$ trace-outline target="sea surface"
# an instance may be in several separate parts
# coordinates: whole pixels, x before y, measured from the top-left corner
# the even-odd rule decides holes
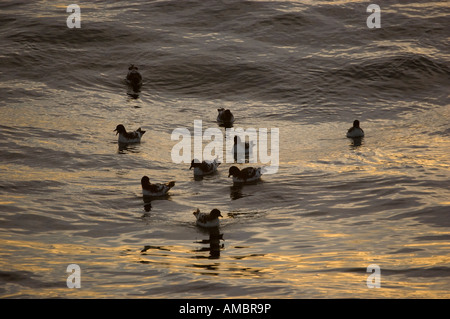
[[[68,28],[67,1],[0,1],[0,298],[450,298],[450,121],[449,92],[450,76],[449,25],[450,3],[446,1],[379,1],[381,28],[367,28],[369,1],[244,1],[232,0],[104,1],[76,1],[81,9],[81,28]],[[175,163],[171,151],[179,141],[171,138],[175,128],[194,130],[194,121],[201,120],[203,132],[210,127],[226,131],[216,123],[217,108],[230,108],[236,119],[233,128],[279,129],[278,173],[263,175],[261,182],[238,186],[227,176],[231,163],[223,161],[217,174],[195,180],[188,163]],[[140,179],[147,174],[152,182],[177,182],[167,197],[149,201],[142,197]],[[193,213],[198,207],[203,213],[217,207],[223,215],[219,229],[209,230],[196,226]],[[141,143],[120,148],[114,130],[118,123],[133,131],[139,127],[146,131]],[[124,80],[130,63],[138,66],[144,81],[140,92],[133,92]],[[360,142],[346,138],[346,132],[356,118],[367,135]],[[68,288],[68,265],[79,265],[81,288]],[[260,159],[255,163],[238,163],[239,168],[266,165]],[[370,265],[378,265],[379,273],[371,271]]]

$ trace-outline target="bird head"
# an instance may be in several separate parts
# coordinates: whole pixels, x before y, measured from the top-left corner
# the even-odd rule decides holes
[[[212,211],[211,209],[210,216],[214,218],[223,217],[221,214],[220,210],[217,209],[213,209]]]
[[[150,181],[148,176],[143,176],[141,180],[141,185],[146,185],[150,184]]]
[[[193,159],[191,163],[191,165],[189,169],[193,169],[191,168],[195,167],[193,168],[198,167],[202,164],[196,159]]]
[[[240,169],[239,168],[235,166],[231,166],[229,169],[229,173],[228,177],[233,176],[235,176],[239,174],[240,173]]]
[[[118,125],[117,125],[115,130],[114,130],[116,133],[116,135],[120,133],[125,133],[126,131],[125,127],[121,124],[120,124]]]

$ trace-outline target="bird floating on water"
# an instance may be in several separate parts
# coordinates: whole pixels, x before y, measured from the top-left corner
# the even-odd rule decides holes
[[[194,169],[194,175],[196,176],[200,176],[212,174],[216,172],[218,167],[220,163],[217,158],[212,161],[208,160],[205,160],[201,162],[201,163],[195,159],[192,160],[191,165],[189,169],[195,168]]]
[[[125,125],[119,124],[114,131],[116,132],[116,135],[119,135],[118,139],[118,143],[123,144],[139,143],[140,142],[143,135],[146,131],[142,131],[140,127],[136,130],[132,132],[127,132],[124,126]]]
[[[346,137],[347,136],[348,138],[363,137],[364,137],[364,131],[360,128],[360,124],[359,120],[355,120],[352,127],[348,129]]]
[[[196,218],[196,223],[198,226],[210,228],[213,227],[218,227],[219,225],[219,217],[223,217],[221,214],[220,210],[216,209],[211,210],[210,214],[205,213],[201,213],[199,209],[198,209],[193,213]]]
[[[262,175],[261,168],[247,167],[241,170],[237,167],[232,165],[229,169],[229,177],[233,176],[233,182],[236,183],[240,183],[251,182],[256,181],[260,179]]]
[[[235,120],[234,116],[229,109],[219,108],[218,111],[217,122],[221,125],[231,127]]]
[[[133,89],[136,93],[139,90],[142,85],[142,76],[139,72],[137,67],[135,65],[131,64],[128,69],[128,72],[126,77],[126,81]]]
[[[143,176],[141,180],[141,183],[143,196],[149,196],[156,197],[163,196],[167,195],[169,190],[175,185],[175,181],[171,181],[167,183],[153,183],[155,184],[150,183],[149,177],[147,176]]]

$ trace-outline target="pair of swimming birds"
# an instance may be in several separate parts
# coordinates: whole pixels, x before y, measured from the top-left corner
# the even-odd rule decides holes
[[[169,190],[175,185],[174,181],[169,182],[164,184],[160,183],[152,184],[147,176],[143,176],[141,180],[142,188],[144,196],[162,196],[166,195]],[[198,209],[193,213],[196,218],[196,223],[198,226],[210,228],[211,227],[219,227],[219,217],[223,217],[218,209],[214,209],[209,213],[201,213],[199,209]]]
[[[258,180],[262,175],[261,168],[247,167],[242,170],[235,166],[231,166],[229,169],[229,173],[228,177],[233,176],[233,181],[237,183],[252,182]],[[217,158],[211,161],[207,160],[200,162],[194,159],[191,163],[190,169],[194,168],[194,176],[200,176],[209,175],[215,173],[220,163]]]
[[[234,116],[229,109],[220,108],[218,111],[217,121],[220,125],[227,126],[232,126],[235,120]],[[352,127],[348,129],[346,136],[349,138],[355,138],[364,137],[364,132],[362,128],[360,128],[360,124],[359,120],[355,120]],[[249,152],[248,151],[248,147],[246,144],[246,152]],[[236,141],[235,144],[236,146]],[[245,154],[248,155],[247,153]]]
[[[151,183],[148,176],[142,176],[141,183],[143,196],[148,196],[155,197],[166,196],[171,188],[175,186],[175,181],[171,181],[166,183]],[[233,182],[238,183],[252,182],[256,181],[260,179],[262,175],[261,168],[247,167],[242,170],[235,166],[231,166],[229,169],[229,173],[228,177],[233,176]],[[211,162],[203,161],[202,163],[198,163],[192,162],[190,166],[198,164],[197,168],[201,171],[201,166],[204,166],[208,168],[213,167],[206,173],[210,174],[217,170],[217,166],[221,164],[215,160]]]
[[[141,180],[143,195],[146,196],[162,196],[166,195],[169,190],[175,185],[174,181],[169,182],[164,184],[160,183],[152,184],[147,176],[143,176]],[[219,217],[223,217],[218,209],[213,209],[209,214],[205,213],[201,213],[199,209],[198,209],[193,213],[196,218],[196,224],[202,227],[219,227]]]
[[[141,139],[145,132],[140,128],[134,131],[128,132],[122,124],[118,124],[115,130],[119,136],[118,139],[119,143],[123,144],[140,143]],[[232,113],[227,109],[222,108],[218,110],[219,114],[218,115],[217,120],[219,124],[227,125],[231,125],[234,121],[234,117]],[[245,150],[247,151],[248,146]],[[236,139],[235,142],[236,144]]]

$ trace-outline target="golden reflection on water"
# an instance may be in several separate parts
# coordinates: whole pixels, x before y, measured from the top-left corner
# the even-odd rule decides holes
[[[20,229],[3,234],[0,244],[0,269],[13,272],[23,271],[34,274],[24,281],[19,293],[1,296],[28,295],[38,297],[77,297],[90,298],[126,295],[128,291],[145,290],[153,286],[165,285],[164,274],[181,274],[210,282],[232,283],[236,280],[255,280],[248,285],[260,285],[263,278],[264,284],[277,286],[276,282],[281,283],[291,290],[285,297],[327,295],[331,288],[334,297],[400,297],[441,298],[450,297],[450,293],[436,276],[429,280],[419,276],[410,276],[401,270],[428,269],[432,267],[448,266],[450,262],[448,254],[450,244],[442,240],[431,242],[410,242],[398,245],[395,249],[408,248],[407,253],[387,253],[367,249],[370,240],[360,236],[341,232],[335,228],[314,230],[318,238],[327,238],[346,243],[351,242],[354,250],[335,250],[325,247],[311,251],[299,249],[298,253],[270,250],[274,247],[268,247],[263,254],[246,247],[238,247],[226,243],[219,256],[212,256],[202,243],[174,244],[149,248],[144,245],[123,244],[119,239],[108,244],[94,239],[90,245],[85,244],[86,238],[71,237],[71,233],[58,234],[60,242],[38,234],[33,241],[26,240]],[[347,124],[337,126],[332,124],[292,125],[292,129],[284,129],[285,122],[277,126],[282,127],[281,136],[288,136],[280,145],[281,167],[298,172],[308,169],[320,172],[344,173],[359,170],[368,178],[380,175],[409,175],[408,166],[444,172],[450,168],[448,153],[438,150],[449,149],[448,138],[438,135],[418,134],[405,138],[397,131],[388,128],[389,136],[373,122],[366,126],[370,143],[353,144],[343,137]],[[104,118],[89,119],[96,111],[78,114],[67,109],[68,114],[46,107],[48,102],[37,99],[31,106],[24,105],[8,113],[2,113],[4,122],[12,127],[55,128],[54,118],[58,118],[58,127],[80,126],[87,134],[83,139],[84,144],[76,145],[79,152],[89,154],[94,149],[97,138],[103,141],[115,140],[108,132],[96,137],[85,123],[94,123],[100,127],[112,128],[115,124]],[[42,180],[59,182],[90,178],[107,180],[112,176],[110,171],[70,171],[47,168],[34,169],[21,164],[0,164],[0,178],[24,181]],[[144,153],[142,157],[150,162],[156,157],[170,162],[168,150],[171,146],[169,132],[154,135],[150,130],[147,134],[148,145],[155,149],[151,155]],[[82,5],[82,10],[88,9],[91,14],[82,18],[106,20],[116,18],[116,12],[103,4],[91,4]],[[82,268],[82,289],[68,289],[66,285],[66,266],[71,263],[79,263]],[[366,285],[366,266],[376,262],[381,266],[382,289],[369,289]],[[73,144],[63,145],[56,139],[39,138],[19,141],[23,146],[37,146],[52,149],[71,149]],[[8,88],[23,89],[28,95],[52,89],[36,81],[12,81],[8,83]],[[420,17],[422,7],[431,4],[409,3],[390,5],[390,11],[403,11],[406,17]],[[431,49],[419,48],[407,42],[394,42],[376,43],[381,46],[397,46],[399,51],[426,55],[435,53]],[[57,9],[47,15],[68,15],[64,9],[68,6],[60,1],[41,1],[39,5],[50,5]],[[443,16],[450,4],[446,2],[435,2],[434,16]],[[0,205],[10,205],[22,200],[24,196],[9,196],[0,200]],[[405,157],[404,144],[416,147],[417,151],[413,156]],[[362,0],[334,1],[333,6],[367,2]],[[105,100],[114,105],[119,105],[124,101],[112,95]],[[300,7],[312,5],[328,5],[329,1],[308,1]],[[330,50],[329,56],[347,55],[346,49]],[[329,208],[357,208],[357,204],[337,204]],[[115,189],[108,185],[95,186],[84,183],[83,188],[90,190],[96,187]],[[120,152],[139,153],[139,147],[116,150]],[[449,233],[427,231],[426,235],[445,236]],[[131,171],[124,169],[115,173],[125,178]],[[10,282],[4,289],[8,293],[16,283]],[[366,53],[351,52],[352,56],[362,58]],[[450,205],[450,201],[439,199],[439,205]],[[445,191],[433,190],[440,197],[447,195]],[[387,231],[395,233],[396,227],[386,226]],[[171,284],[183,284],[182,280],[172,279]],[[71,105],[70,97],[60,102]],[[331,147],[325,152],[319,148],[324,145]],[[336,138],[336,132],[342,130],[342,138]],[[432,246],[434,254],[424,254]],[[154,174],[164,174],[155,169]],[[363,243],[366,250],[358,247]]]
[[[62,243],[53,243],[10,239],[2,241],[1,246],[2,255],[9,257],[0,259],[0,268],[8,271],[14,263],[14,272],[23,271],[33,274],[21,284],[25,286],[17,293],[6,294],[2,297],[16,297],[28,294],[37,298],[59,297],[78,298],[118,297],[130,290],[137,291],[150,289],[156,286],[164,285],[162,273],[168,274],[198,276],[201,280],[226,283],[246,279],[269,281],[276,287],[281,282],[291,289],[295,287],[296,291],[284,297],[295,297],[326,296],[328,290],[333,289],[333,296],[365,298],[441,298],[450,297],[443,284],[438,281],[429,282],[418,276],[408,276],[408,271],[416,269],[425,273],[426,268],[443,266],[450,264],[450,257],[445,255],[421,256],[420,251],[406,254],[381,254],[374,252],[356,250],[338,251],[325,251],[314,253],[273,252],[265,254],[236,255],[234,247],[226,247],[219,259],[196,258],[205,253],[192,248],[199,248],[198,242],[191,247],[176,245],[170,245],[162,247],[141,247],[126,245],[109,246]],[[66,287],[66,267],[72,263],[77,263],[81,266],[82,289],[70,289]],[[367,266],[374,263],[381,267],[381,288],[367,288]],[[441,244],[443,253],[450,248],[448,243],[416,243],[403,245],[406,247],[424,247]],[[329,237],[349,237],[343,234],[324,234]],[[127,271],[135,274],[141,272],[142,276],[127,276]],[[15,283],[11,283],[4,289],[12,291]],[[182,285],[183,282],[170,281],[172,285]],[[29,254],[28,250],[33,250],[33,254]],[[252,298],[248,294],[243,298]]]
[[[7,179],[19,181],[53,181],[57,182],[66,181],[73,181],[79,178],[93,178],[94,172],[85,170],[87,171],[80,170],[76,171],[62,170],[56,170],[53,168],[43,168],[36,169],[32,167],[24,165],[12,164],[0,164],[0,178],[3,177],[1,172],[4,172]],[[95,171],[95,177],[98,178],[106,177],[110,176],[110,173],[106,171]],[[21,196],[17,198],[22,198],[26,196]]]
[[[342,297],[373,298],[444,298],[450,294],[445,287],[445,283],[433,282],[425,282],[419,277],[410,277],[411,281],[405,281],[400,269],[412,269],[419,267],[433,265],[436,260],[432,257],[416,260],[417,257],[405,259],[410,263],[402,261],[392,261],[392,255],[381,256],[360,251],[350,252],[334,252],[322,253],[318,256],[301,256],[271,255],[266,257],[275,259],[282,264],[278,272],[273,270],[269,273],[276,278],[284,278],[301,291],[313,290],[321,295],[326,296],[331,287],[339,291],[338,295]],[[367,287],[367,279],[370,274],[366,270],[367,266],[374,263],[374,259],[381,269],[381,288],[375,288],[371,289]],[[449,261],[448,257],[443,256],[436,264],[445,265]],[[391,269],[388,275],[383,273],[383,267]],[[392,268],[400,270],[398,274],[392,274]],[[393,265],[385,263],[387,261],[395,263]],[[294,270],[292,265],[296,265]],[[425,290],[424,285],[428,286]]]

